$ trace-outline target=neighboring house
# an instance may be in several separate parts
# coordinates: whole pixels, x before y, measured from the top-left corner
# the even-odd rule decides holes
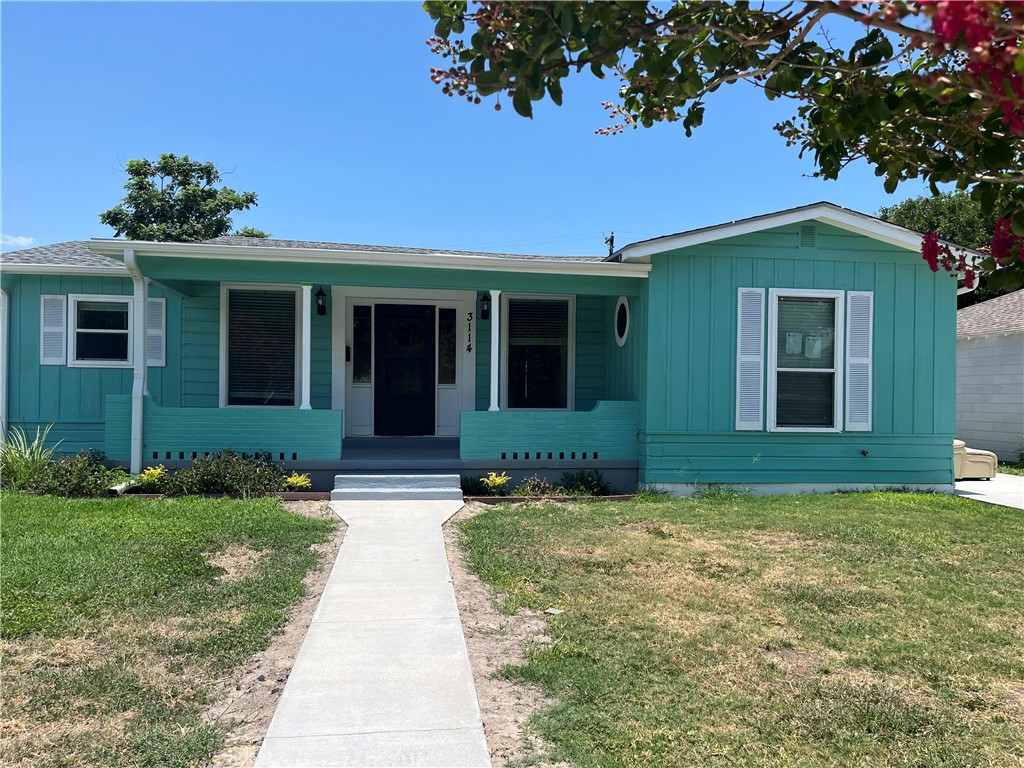
[[[1017,461],[1024,437],[1024,289],[959,310],[957,314],[957,353],[956,434],[971,447],[995,452],[1002,461]]]
[[[171,464],[229,446],[239,452],[267,451],[290,468],[315,471],[321,485],[337,470],[383,468],[447,470],[470,474],[506,469],[516,477],[536,473],[557,480],[564,470],[600,469],[621,488],[646,482],[683,494],[704,483],[741,485],[768,492],[897,486],[948,488],[952,483],[956,281],[931,271],[919,255],[920,234],[826,203],[634,243],[607,258],[558,258],[228,237],[197,244],[93,240],[24,250],[2,256],[4,422],[31,430],[50,422],[65,451],[96,447],[133,466]]]

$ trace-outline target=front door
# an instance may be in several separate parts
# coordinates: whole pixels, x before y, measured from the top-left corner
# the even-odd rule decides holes
[[[374,433],[383,436],[400,435],[411,436],[435,434],[436,414],[435,400],[436,388],[435,362],[437,351],[435,340],[435,305],[420,305],[376,304],[374,314]]]

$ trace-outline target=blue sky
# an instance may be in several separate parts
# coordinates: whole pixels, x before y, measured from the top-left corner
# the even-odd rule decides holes
[[[226,185],[259,194],[259,207],[234,216],[236,226],[253,225],[281,238],[547,254],[601,254],[604,235],[615,230],[617,245],[826,199],[866,213],[926,191],[922,185],[906,184],[889,197],[867,166],[849,168],[837,183],[807,178],[813,169],[770,128],[795,110],[793,103],[770,102],[748,86],[728,88],[710,101],[704,126],[688,140],[679,126],[664,125],[615,137],[596,136],[593,130],[609,123],[600,101],[613,98],[618,84],[584,75],[566,82],[564,107],[539,104],[531,121],[516,116],[509,103],[498,113],[489,100],[478,107],[443,96],[428,76],[436,60],[425,43],[433,24],[417,3],[6,3],[0,4],[2,212],[3,250],[114,234],[97,217],[122,198],[126,160],[172,152],[214,162],[226,173]]]

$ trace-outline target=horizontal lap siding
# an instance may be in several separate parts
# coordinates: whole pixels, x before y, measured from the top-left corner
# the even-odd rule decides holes
[[[610,315],[606,310],[606,298],[581,296],[576,301],[575,384],[575,411],[590,411],[599,400],[607,398],[607,377],[606,341],[611,335],[611,324]]]
[[[955,282],[931,272],[918,254],[817,223],[817,247],[799,247],[799,226],[785,227],[653,257],[646,318],[649,368],[641,445],[641,480],[648,482],[695,482],[738,483],[825,482],[948,483],[952,481],[951,441],[953,429]],[[872,432],[802,434],[735,431],[736,301],[739,287],[820,289],[874,291],[874,332]]]
[[[219,355],[220,335],[219,284],[195,284],[192,294],[184,300],[182,327],[181,405],[187,407],[217,407],[219,403]]]
[[[178,459],[181,452],[188,458],[192,452],[203,454],[230,448],[237,453],[270,452],[276,459],[283,452],[287,460],[291,460],[293,452],[298,460],[331,460],[341,458],[342,412],[335,410],[313,410],[254,408],[164,408],[147,399],[145,406],[143,460],[148,461],[168,458]],[[127,459],[130,446],[130,397],[116,396],[107,398],[107,427],[106,442],[108,454],[116,459]]]
[[[1019,450],[1024,450],[1024,445],[1018,445],[1018,441],[1024,439],[1024,334],[1016,333],[1011,335],[957,340],[957,378],[956,435],[970,447],[995,452],[1001,460],[1017,461]]]

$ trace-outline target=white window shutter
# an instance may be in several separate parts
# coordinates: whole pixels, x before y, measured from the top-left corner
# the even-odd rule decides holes
[[[763,430],[763,424],[765,291],[761,288],[740,288],[738,292],[736,413],[736,430]]]
[[[166,298],[152,298],[147,300],[146,321],[146,358],[148,366],[161,367],[166,366]]]
[[[67,297],[62,295],[41,295],[41,320],[40,365],[65,365],[67,358]]]
[[[847,295],[846,370],[846,411],[845,430],[850,431],[870,431],[872,410],[872,345],[873,323],[873,292],[849,291]]]

